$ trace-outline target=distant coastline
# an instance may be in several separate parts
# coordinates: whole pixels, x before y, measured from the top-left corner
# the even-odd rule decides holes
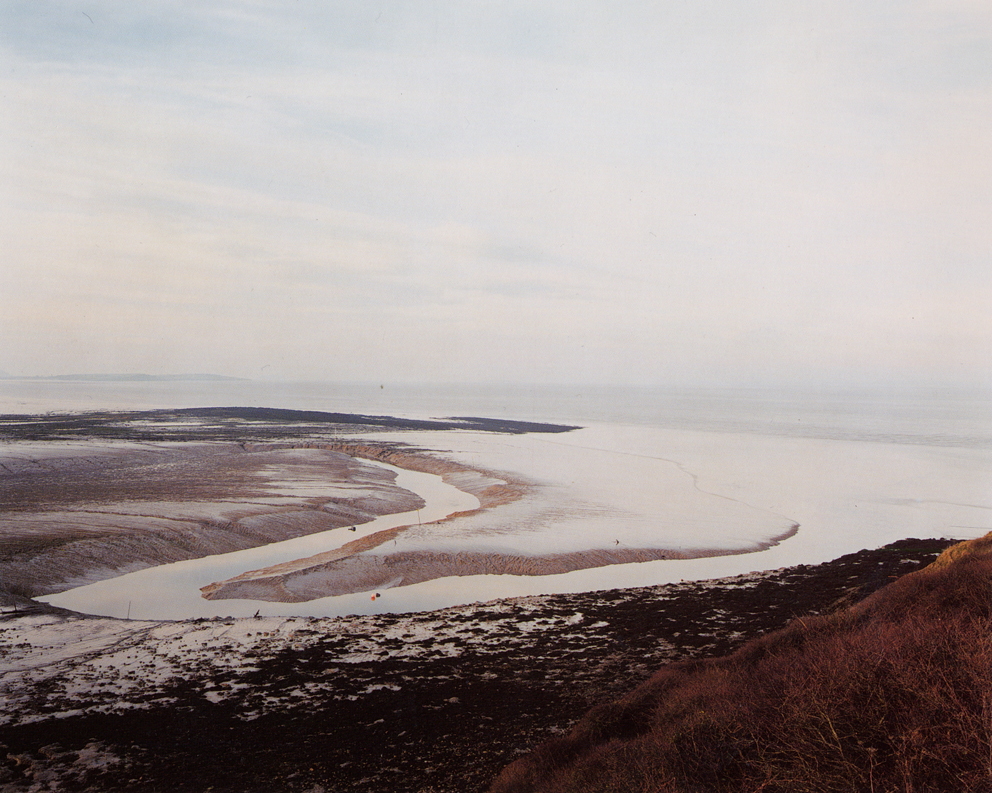
[[[131,374],[111,373],[96,373],[38,376],[15,376],[0,372],[0,380],[57,381],[110,382],[167,382],[190,381],[247,381],[248,378],[237,377],[206,373],[195,373],[168,375],[152,375],[140,373]]]

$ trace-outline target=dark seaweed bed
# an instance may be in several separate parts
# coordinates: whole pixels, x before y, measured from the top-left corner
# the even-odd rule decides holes
[[[577,426],[477,417],[452,417],[433,419],[417,419],[259,407],[202,407],[161,410],[123,411],[94,411],[37,415],[0,415],[0,440],[20,440],[111,439],[149,441],[258,440],[290,440],[309,437],[322,432],[368,432],[388,430],[450,430],[455,429],[516,434],[535,432],[556,433],[574,430]]]
[[[366,641],[387,626],[442,618],[448,626],[492,620],[484,636],[455,632],[436,641],[458,642],[458,657],[428,651],[415,658],[394,657],[395,639],[381,641],[377,659],[349,665],[330,691],[326,673],[342,635],[320,630],[333,621],[313,621],[306,646],[261,659],[231,682],[250,684],[219,703],[208,701],[204,689],[218,682],[193,673],[171,684],[170,704],[113,715],[80,715],[6,727],[0,735],[0,784],[5,791],[281,791],[397,793],[465,793],[484,790],[498,771],[534,745],[566,729],[591,706],[627,692],[668,661],[724,655],[748,639],[780,628],[796,616],[824,612],[864,597],[898,576],[926,565],[950,542],[941,540],[905,540],[879,549],[861,551],[821,565],[796,567],[716,581],[520,599],[419,614],[351,618]],[[273,706],[252,721],[244,719],[250,703],[266,696],[278,704],[286,693],[319,681],[318,691],[301,707]],[[80,771],[76,759],[88,744],[123,760],[115,766]],[[514,619],[530,624],[527,631],[514,630]],[[368,688],[394,681],[398,690]]]

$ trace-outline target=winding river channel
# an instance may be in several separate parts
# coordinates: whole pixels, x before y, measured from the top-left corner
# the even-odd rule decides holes
[[[295,560],[340,547],[345,543],[393,528],[442,520],[453,513],[479,509],[478,498],[446,483],[437,475],[407,470],[386,464],[363,461],[396,472],[395,484],[420,496],[426,505],[419,510],[385,515],[355,527],[355,532],[340,528],[249,549],[152,567],[36,599],[61,607],[88,614],[133,619],[179,619],[207,617],[250,617],[259,612],[267,616],[327,616],[359,612],[369,600],[369,593],[324,598],[304,603],[283,603],[240,599],[208,600],[201,596],[200,587],[253,570]]]
[[[494,509],[456,517],[437,528],[428,525],[453,514],[478,509],[478,500],[432,475],[396,469],[396,484],[420,495],[428,505],[423,510],[381,517],[351,532],[345,528],[244,551],[151,568],[39,599],[83,613],[138,619],[180,619],[223,616],[333,616],[424,611],[500,598],[612,589],[724,577],[800,564],[815,564],[908,537],[973,538],[992,530],[992,458],[983,424],[967,423],[966,432],[934,434],[940,422],[924,422],[925,433],[823,430],[805,434],[744,426],[702,431],[604,422],[553,437],[534,432],[514,435],[467,432],[385,432],[375,435],[380,442],[411,444],[477,471],[510,472],[535,486],[525,497]],[[550,574],[466,573],[459,569],[428,580],[378,590],[383,596],[372,600],[368,591],[295,603],[201,598],[200,587],[251,571],[337,549],[349,541],[404,524],[413,526],[372,558],[453,555],[499,558],[591,553],[622,547],[709,551],[700,556],[628,563],[599,562],[597,566]],[[774,544],[784,525],[798,525],[798,531]]]

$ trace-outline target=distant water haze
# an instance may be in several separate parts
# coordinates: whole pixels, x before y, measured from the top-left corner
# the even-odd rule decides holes
[[[468,415],[559,423],[604,422],[721,431],[771,432],[775,434],[885,440],[891,442],[985,445],[992,444],[992,392],[976,390],[862,388],[843,390],[692,388],[584,385],[482,385],[289,382],[230,380],[94,381],[0,380],[0,412],[16,414],[54,411],[135,410],[225,406],[267,407],[420,418]]]

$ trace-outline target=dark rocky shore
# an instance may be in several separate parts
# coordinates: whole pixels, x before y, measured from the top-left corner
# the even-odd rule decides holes
[[[7,612],[0,626],[0,690],[7,722],[0,730],[0,786],[6,791],[360,791],[371,793],[484,791],[498,771],[536,744],[564,731],[592,706],[628,692],[669,661],[724,655],[748,639],[782,627],[797,616],[824,612],[861,599],[901,575],[930,563],[949,541],[908,540],[828,562],[708,582],[508,600],[419,614],[329,619],[289,619],[274,629],[271,620],[222,620],[153,624]],[[30,643],[45,619],[48,630],[126,632],[100,649],[81,648],[77,657],[32,667]],[[241,643],[195,645],[195,635],[220,636],[240,630]],[[181,637],[189,652],[177,663],[163,636],[168,630]],[[144,661],[159,677],[122,668],[126,658]]]
[[[61,440],[78,439],[156,441],[289,441],[319,437],[326,433],[387,431],[392,430],[450,430],[455,429],[514,434],[533,432],[554,433],[572,431],[577,426],[477,417],[449,417],[426,420],[379,416],[257,407],[207,407],[160,410],[125,411],[92,411],[76,413],[51,413],[43,415],[0,415],[0,440]]]

